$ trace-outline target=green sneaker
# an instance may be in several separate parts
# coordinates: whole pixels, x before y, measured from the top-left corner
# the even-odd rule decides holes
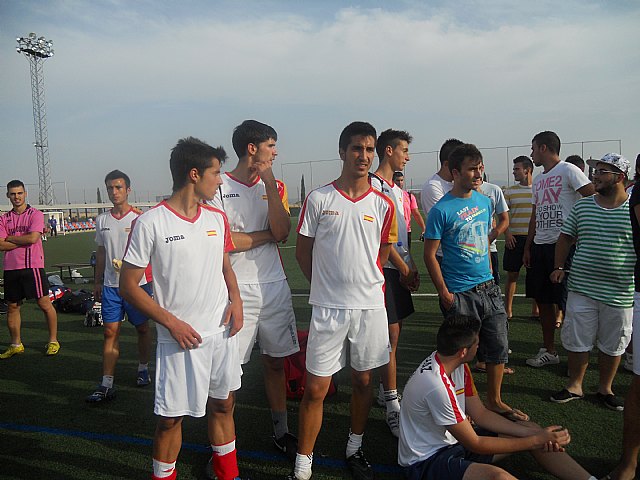
[[[4,353],[0,354],[0,359],[6,359],[12,357],[12,356],[24,353],[24,347],[22,343],[18,345],[10,345],[6,351]]]

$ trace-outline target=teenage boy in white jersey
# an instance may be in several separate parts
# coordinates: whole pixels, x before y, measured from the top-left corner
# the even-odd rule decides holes
[[[416,291],[419,285],[419,278],[416,266],[408,251],[408,238],[404,213],[404,191],[392,181],[394,172],[404,170],[406,164],[409,160],[409,148],[412,138],[407,132],[389,129],[381,133],[376,142],[376,150],[380,164],[378,168],[370,177],[372,187],[384,193],[394,204],[398,226],[398,243],[390,249],[388,262],[382,267],[385,280],[385,303],[389,326],[389,338],[391,346],[390,361],[380,369],[381,379],[378,396],[378,403],[386,407],[386,421],[393,435],[398,436],[400,406],[397,387],[396,372],[396,352],[403,319],[415,312],[411,295],[411,291]]]
[[[633,305],[635,256],[631,223],[629,215],[629,200],[624,188],[630,165],[627,159],[615,153],[610,153],[598,160],[590,159],[586,161],[593,169],[593,183],[597,194],[590,197],[578,200],[563,225],[555,250],[555,267],[551,275],[551,282],[560,283],[566,274],[564,266],[571,247],[575,242],[576,248],[568,281],[567,309],[561,332],[562,344],[568,352],[569,380],[566,387],[549,398],[556,403],[565,403],[583,397],[583,381],[589,361],[589,354],[595,345],[599,351],[599,383],[597,393],[598,400],[609,409],[620,411],[624,409],[624,402],[612,392],[612,386],[621,358],[631,339]]]
[[[308,480],[311,476],[313,448],[321,427],[324,399],[329,387],[332,375],[347,365],[348,353],[352,379],[351,428],[346,448],[346,462],[353,476],[358,480],[373,479],[373,472],[361,449],[363,435],[371,404],[372,370],[389,362],[389,335],[384,301],[382,265],[386,263],[391,245],[397,242],[397,225],[393,204],[386,196],[370,187],[368,176],[375,152],[376,130],[366,122],[353,122],[342,131],[339,141],[339,153],[343,163],[341,176],[332,183],[311,192],[304,203],[299,222],[296,256],[302,271],[311,284],[309,303],[313,306],[306,356],[307,381],[299,412],[299,444],[294,469],[287,479]]]
[[[249,362],[254,343],[258,343],[260,347],[266,394],[270,409],[273,428],[273,442],[276,447],[293,459],[297,449],[297,440],[288,430],[286,399],[286,381],[284,369],[284,357],[299,351],[295,318],[290,291],[276,242],[287,241],[290,228],[290,220],[287,191],[284,183],[275,179],[272,168],[277,153],[276,149],[277,133],[272,127],[254,120],[247,120],[235,128],[232,139],[233,146],[239,160],[235,168],[223,176],[224,180],[219,193],[212,203],[226,213],[228,219],[235,248],[229,255],[239,286],[244,308],[244,325],[238,336],[242,365]]]
[[[568,480],[596,480],[563,451],[570,440],[569,432],[559,426],[541,427],[531,422],[512,422],[487,409],[478,395],[467,362],[472,360],[478,348],[480,323],[476,317],[454,316],[442,323],[437,334],[437,350],[423,361],[407,382],[400,418],[400,437],[398,447],[398,462],[404,470],[405,477],[410,480],[486,480],[495,479],[514,480],[514,476],[493,464],[512,452],[529,451],[544,469],[558,478]]]
[[[170,198],[139,217],[134,224],[120,275],[120,290],[123,298],[157,324],[155,411],[158,418],[153,447],[153,479],[176,479],[176,461],[182,442],[182,421],[184,416],[201,417],[208,413],[209,437],[213,450],[213,467],[218,480],[231,480],[238,477],[235,442],[235,427],[233,418],[234,392],[241,387],[241,370],[236,333],[242,328],[242,302],[236,280],[227,253],[234,247],[224,212],[202,204],[201,200],[212,200],[221,184],[220,165],[227,157],[222,147],[214,148],[195,138],[189,137],[179,141],[172,151],[170,165],[173,181],[173,192]],[[152,266],[154,295],[153,300],[139,285],[148,264]]]
[[[555,333],[557,318],[557,309],[564,311],[567,296],[566,281],[558,284],[551,283],[550,276],[554,268],[555,245],[558,239],[563,222],[568,216],[575,202],[582,196],[591,196],[594,192],[593,183],[574,165],[561,161],[559,156],[561,143],[557,134],[550,131],[539,132],[532,140],[531,157],[535,166],[542,166],[544,170],[534,178],[532,189],[532,210],[523,257],[523,263],[528,269],[526,283],[526,296],[535,299],[538,305],[543,336],[543,346],[534,357],[526,360],[527,365],[537,368],[559,363],[559,358],[555,348]]]
[[[103,323],[103,377],[101,383],[92,394],[85,398],[86,403],[100,403],[115,398],[114,376],[116,364],[119,357],[119,339],[121,322],[126,312],[128,321],[136,328],[138,339],[138,355],[139,363],[136,384],[140,387],[148,385],[150,381],[148,367],[151,337],[147,318],[126,302],[119,293],[119,273],[132,222],[142,213],[128,204],[128,196],[131,190],[129,176],[117,169],[108,173],[104,179],[109,199],[114,204],[110,210],[99,215],[96,219],[96,241],[97,245],[96,258],[94,297],[96,302],[101,302],[101,312]],[[152,284],[148,283],[145,275],[142,287],[148,294],[152,294]]]

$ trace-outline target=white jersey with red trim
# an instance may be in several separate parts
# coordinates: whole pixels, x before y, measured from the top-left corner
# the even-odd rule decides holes
[[[398,225],[403,226],[407,224],[404,214],[404,203],[405,199],[403,190],[393,183],[388,182],[377,174],[372,174],[370,178],[370,182],[373,188],[383,193],[393,201]],[[407,229],[405,228],[398,228],[398,242],[402,242],[404,251],[409,250]],[[397,269],[389,260],[384,266],[384,268],[388,268]],[[402,257],[404,254],[396,243],[393,247]]]
[[[104,212],[96,217],[96,230],[95,241],[97,245],[105,248],[105,265],[103,285],[109,287],[117,288],[119,285],[119,271],[114,266],[114,260],[119,261],[123,259],[132,223],[140,214],[132,208],[120,218],[114,217],[111,211]],[[147,280],[146,276],[141,280],[140,285],[146,284]]]
[[[393,204],[385,195],[371,188],[359,198],[351,199],[335,187],[333,183],[310,192],[301,211],[297,232],[304,236],[314,238],[312,257],[312,277],[309,304],[331,308],[350,309],[369,309],[384,308],[384,281],[379,256],[380,245],[397,242],[397,224]]]
[[[461,365],[448,377],[439,359],[436,351],[425,359],[408,380],[403,393],[400,415],[400,430],[398,448],[398,463],[402,466],[408,466],[427,459],[443,447],[459,443],[445,427],[457,424],[465,420],[465,398],[478,395],[467,363]]]
[[[267,196],[264,182],[259,177],[251,184],[246,184],[235,178],[229,173],[225,173],[222,185],[219,192],[210,204],[226,213],[232,232],[250,233],[269,229]],[[277,244],[271,242],[246,251],[230,253],[230,260],[239,284],[245,284],[270,283],[286,279]],[[289,212],[287,189],[284,183],[277,180],[277,188],[285,210]]]
[[[228,304],[228,293],[222,272],[223,254],[234,248],[226,216],[220,210],[204,205],[199,205],[197,213],[193,219],[185,218],[164,202],[139,216],[133,224],[131,236],[123,259],[134,266],[143,267],[150,263],[152,267],[153,277],[154,297],[158,304],[181,320],[187,322],[203,337],[224,331],[226,327],[222,323],[224,313]],[[156,322],[158,343],[176,342],[165,327]]]

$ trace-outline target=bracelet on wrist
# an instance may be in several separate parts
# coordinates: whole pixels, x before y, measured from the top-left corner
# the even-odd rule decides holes
[[[565,272],[569,270],[567,270],[563,267],[556,267],[555,266],[554,271],[563,271]]]

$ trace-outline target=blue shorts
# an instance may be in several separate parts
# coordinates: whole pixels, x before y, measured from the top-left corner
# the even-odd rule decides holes
[[[108,287],[104,286],[102,290],[102,318],[104,323],[113,323],[122,321],[126,313],[128,321],[135,326],[139,326],[149,319],[122,298],[119,293],[119,288],[113,287]],[[141,287],[152,297],[152,283],[147,283]]]
[[[462,480],[467,468],[474,463],[492,464],[494,456],[477,454],[465,449],[460,443],[442,448],[427,459],[404,468],[405,477],[409,480]],[[497,434],[479,428],[477,432],[480,435],[497,437]]]

